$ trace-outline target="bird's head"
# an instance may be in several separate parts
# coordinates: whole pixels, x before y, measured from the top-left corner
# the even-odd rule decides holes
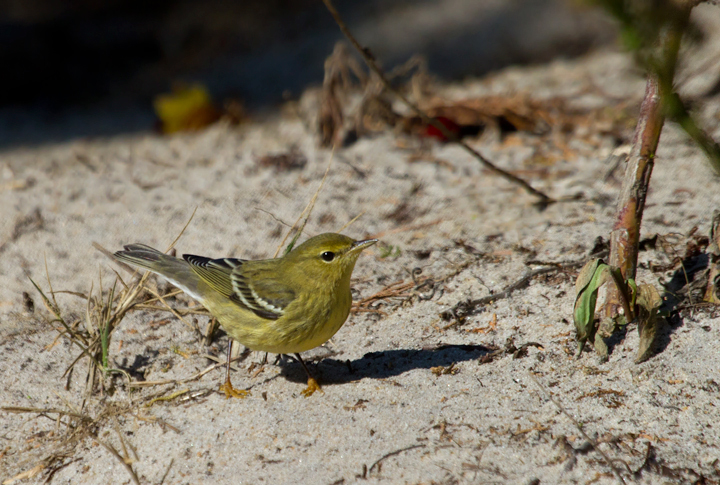
[[[310,238],[283,257],[294,266],[302,269],[306,276],[315,276],[336,281],[345,277],[349,280],[356,261],[362,251],[377,242],[377,239],[372,239],[357,241],[344,235],[333,233],[326,233]]]

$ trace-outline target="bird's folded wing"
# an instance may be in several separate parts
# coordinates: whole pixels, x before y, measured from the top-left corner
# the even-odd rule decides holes
[[[265,271],[244,271],[240,269],[232,272],[231,277],[234,293],[232,298],[236,298],[259,316],[270,319],[279,319],[284,313],[286,308],[296,297],[295,292],[273,272]]]
[[[245,260],[230,258],[216,259],[212,259],[200,256],[185,254],[182,258],[190,264],[191,269],[203,280],[218,292],[230,298],[234,292],[231,280],[231,272],[243,264]]]
[[[285,309],[295,298],[295,292],[272,271],[248,261],[233,258],[213,259],[192,255],[182,256],[190,265],[193,271],[213,288],[237,304],[253,312],[260,317],[274,320],[280,318],[284,313]]]

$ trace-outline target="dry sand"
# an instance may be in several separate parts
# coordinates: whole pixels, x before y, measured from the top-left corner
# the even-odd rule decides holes
[[[92,418],[118,408],[118,418],[101,420],[92,430],[97,438],[83,438],[56,460],[50,460],[66,430],[52,415],[0,413],[0,480],[34,469],[38,473],[21,483],[85,484],[133,483],[123,464],[100,441],[128,457],[141,483],[194,484],[203,483],[615,483],[611,469],[534,380],[540,382],[610,457],[629,483],[691,483],[703,475],[713,484],[720,480],[720,375],[720,322],[717,309],[685,310],[662,335],[658,354],[643,364],[633,363],[639,339],[634,325],[617,341],[606,364],[589,350],[576,360],[572,317],[574,270],[548,274],[452,327],[438,315],[458,302],[495,293],[537,267],[526,261],[584,261],[598,236],[608,237],[620,176],[605,178],[616,141],[589,126],[547,136],[546,145],[566,144],[565,158],[538,158],[538,136],[521,133],[502,140],[489,134],[469,142],[501,166],[521,174],[537,188],[557,198],[582,194],[582,198],[538,211],[531,196],[487,171],[456,146],[432,145],[432,159],[409,162],[419,142],[388,134],[367,138],[337,152],[305,234],[336,231],[356,215],[363,214],[345,233],[356,238],[378,234],[383,244],[361,256],[354,275],[354,300],[365,298],[396,281],[409,281],[416,266],[436,283],[378,303],[376,313],[355,313],[327,346],[311,354],[322,358],[314,367],[325,393],[303,398],[304,373],[292,360],[258,367],[262,354],[251,354],[233,375],[235,385],[252,391],[248,399],[228,399],[216,391],[224,376],[220,368],[193,382],[130,390],[121,374],[106,379],[113,392],[90,396],[83,412]],[[68,380],[62,375],[80,351],[57,332],[25,272],[47,290],[44,258],[54,289],[86,292],[112,286],[115,265],[92,247],[93,240],[112,251],[134,241],[165,249],[178,234],[196,207],[197,214],[177,244],[178,252],[254,259],[272,256],[287,228],[280,221],[292,224],[318,187],[331,153],[317,148],[312,117],[315,94],[308,92],[298,106],[271,119],[235,127],[218,124],[200,133],[167,137],[150,134],[13,149],[0,154],[0,262],[1,405],[72,410],[82,405],[87,359],[81,360]],[[675,125],[668,124],[663,133],[643,224],[643,238],[658,234],[665,243],[642,252],[638,279],[662,288],[680,267],[675,265],[662,272],[649,270],[684,254],[687,233],[708,234],[712,211],[720,204],[719,183],[700,152]],[[626,54],[599,52],[574,61],[557,61],[545,66],[508,69],[482,80],[443,87],[447,99],[530,91],[538,100],[560,96],[581,107],[603,106],[625,98],[637,106],[645,83]],[[208,348],[195,330],[166,312],[129,312],[111,338],[110,365],[130,372],[134,381],[185,378],[211,365],[205,354],[222,356],[227,340],[223,334]],[[690,94],[702,92],[717,79],[720,39],[716,33],[682,71],[683,87]],[[309,160],[303,169],[280,172],[257,166],[258,158],[294,147]],[[715,138],[720,138],[720,96],[699,101],[701,120]],[[85,316],[85,300],[61,293],[56,297],[68,321]],[[486,359],[491,350],[504,347],[510,338],[516,345],[537,342],[523,353]],[[165,397],[185,389],[189,392],[170,400],[132,406],[163,390]],[[35,313],[23,310],[23,290],[35,300]],[[193,303],[185,296],[168,299],[178,308]],[[208,319],[198,317],[199,328],[204,331]]]

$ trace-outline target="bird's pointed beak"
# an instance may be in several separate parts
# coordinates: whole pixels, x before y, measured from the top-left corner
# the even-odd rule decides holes
[[[378,240],[376,239],[369,239],[367,240],[355,241],[352,245],[350,249],[351,252],[359,252],[378,242]]]

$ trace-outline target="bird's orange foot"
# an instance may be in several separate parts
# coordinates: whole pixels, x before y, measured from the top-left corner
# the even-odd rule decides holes
[[[304,396],[308,397],[315,393],[317,391],[321,391],[319,392],[324,394],[324,393],[321,388],[317,381],[314,378],[310,377],[308,379],[308,387],[300,393]]]
[[[232,386],[231,382],[228,378],[225,383],[220,386],[219,390],[225,393],[227,399],[233,397],[242,399],[251,394],[246,390],[236,389]]]

